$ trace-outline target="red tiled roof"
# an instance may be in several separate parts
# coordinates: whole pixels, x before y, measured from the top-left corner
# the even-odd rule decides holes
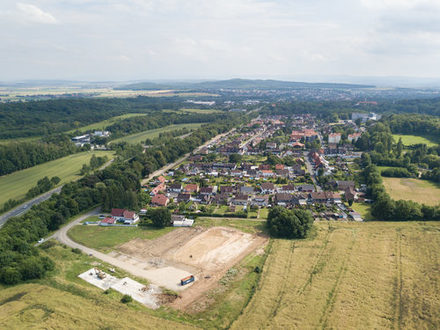
[[[112,216],[117,217],[121,217],[123,216],[125,211],[127,210],[123,209],[118,209],[114,208],[113,210],[112,208],[111,214]]]

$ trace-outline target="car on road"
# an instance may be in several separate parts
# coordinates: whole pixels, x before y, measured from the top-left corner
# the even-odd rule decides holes
[[[44,242],[44,238],[40,238],[42,239],[38,240],[38,243],[40,243]]]

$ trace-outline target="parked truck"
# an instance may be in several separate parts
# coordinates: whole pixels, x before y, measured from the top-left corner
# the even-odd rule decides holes
[[[195,281],[195,279],[193,275],[191,275],[186,277],[182,279],[181,280],[181,286],[183,286],[190,283]]]

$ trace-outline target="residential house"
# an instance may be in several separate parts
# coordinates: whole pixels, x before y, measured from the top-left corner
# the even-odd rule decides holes
[[[199,192],[199,186],[196,184],[189,184],[185,186],[184,191],[184,192],[191,193],[195,193]]]
[[[124,222],[124,224],[132,224],[138,221],[139,217],[135,212],[126,210],[127,209],[112,209],[111,214],[111,215],[115,220],[120,222]]]
[[[249,194],[253,194],[254,192],[254,187],[248,186],[241,186],[240,189],[240,194],[244,194],[248,195]]]
[[[249,197],[245,194],[238,194],[232,201],[233,204],[236,205],[247,205]]]
[[[167,206],[169,202],[169,198],[166,196],[162,194],[158,194],[154,196],[153,195],[151,202],[152,205],[165,207],[166,206]]]
[[[350,188],[354,189],[355,187],[355,182],[353,181],[348,181],[339,180],[335,181],[336,186],[338,190],[347,190],[345,189]]]
[[[182,184],[178,183],[174,183],[170,185],[169,184],[168,191],[168,192],[179,193],[182,191]]]
[[[200,190],[200,194],[203,195],[212,195],[216,193],[217,191],[217,186],[209,186],[207,187],[201,187]]]
[[[158,193],[166,190],[166,187],[164,183],[162,183],[153,188],[150,194],[153,195],[157,195]]]
[[[291,184],[288,184],[283,186],[279,189],[277,190],[281,193],[293,194],[296,190],[295,185]]]
[[[258,195],[251,199],[251,205],[256,205],[261,207],[265,207],[268,206],[269,200],[269,195]]]
[[[230,194],[234,193],[235,189],[233,186],[221,186],[220,189],[221,193],[224,194]]]
[[[187,202],[191,200],[191,194],[189,193],[179,193],[177,197],[177,201],[178,203],[183,202]]]
[[[311,192],[309,196],[310,196],[310,201],[313,203],[339,203],[341,202],[341,198],[340,194],[329,191],[322,191],[320,192]]]
[[[274,184],[269,182],[263,182],[260,187],[262,195],[263,194],[273,194],[275,192],[275,188],[276,189]]]
[[[338,144],[341,140],[341,135],[342,137],[341,133],[332,133],[328,135],[328,143],[331,144],[331,143]]]
[[[298,185],[297,187],[298,191],[303,192],[314,192],[315,190],[315,186],[310,184],[301,184],[303,185]]]
[[[275,203],[280,206],[288,206],[292,203],[293,197],[293,195],[292,194],[282,193],[276,193],[275,196]]]

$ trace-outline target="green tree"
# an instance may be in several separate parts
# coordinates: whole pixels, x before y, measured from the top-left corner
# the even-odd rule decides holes
[[[229,157],[229,162],[232,163],[237,163],[241,162],[242,158],[242,156],[238,154],[231,154]]]
[[[163,228],[167,226],[171,223],[171,214],[170,210],[164,207],[160,207],[162,208],[157,208],[149,210],[148,216],[151,220],[154,226],[159,228]]]
[[[313,224],[313,218],[310,212],[304,210],[298,209],[289,210],[282,207],[277,206],[270,209],[267,221],[267,226],[271,235],[275,237],[288,238],[304,238],[307,234],[311,228]]]

